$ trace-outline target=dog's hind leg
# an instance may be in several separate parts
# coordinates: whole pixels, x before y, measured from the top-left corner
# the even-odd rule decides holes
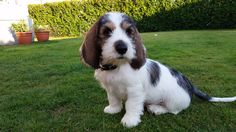
[[[179,96],[172,96],[168,99],[169,100],[165,102],[165,105],[169,112],[170,113],[177,115],[175,114],[177,114],[188,107],[190,104],[191,100],[190,96],[186,93],[182,92],[184,93],[182,95],[178,97]]]
[[[164,106],[160,105],[156,105],[152,104],[153,105],[149,105],[148,104],[147,109],[150,113],[152,113],[156,115],[164,114],[169,112],[168,109]]]

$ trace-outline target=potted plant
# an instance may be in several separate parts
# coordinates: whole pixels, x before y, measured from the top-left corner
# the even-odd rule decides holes
[[[29,27],[27,25],[24,20],[21,20],[17,23],[13,23],[11,26],[14,31],[15,31],[18,42],[18,44],[31,44],[32,42],[32,32],[29,31]]]
[[[49,31],[50,33],[49,26],[47,25],[34,25],[34,30],[36,37],[38,41],[39,42],[48,41],[49,39]]]

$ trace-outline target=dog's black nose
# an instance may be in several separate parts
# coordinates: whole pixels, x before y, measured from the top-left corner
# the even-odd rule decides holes
[[[128,48],[124,41],[120,40],[119,40],[115,42],[115,48],[118,53],[122,55],[126,53]]]

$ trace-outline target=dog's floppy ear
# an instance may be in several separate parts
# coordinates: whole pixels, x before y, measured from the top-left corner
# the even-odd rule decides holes
[[[146,51],[141,39],[141,37],[137,29],[135,27],[134,43],[135,41],[136,58],[132,60],[130,65],[131,65],[132,68],[137,69],[138,69],[143,66],[146,61]]]
[[[97,40],[98,42],[98,22],[99,24],[98,20],[91,28],[87,33],[85,37],[84,41],[81,46],[80,49],[81,56],[83,61],[84,61],[84,63],[96,69],[99,68],[99,63],[101,52],[101,48],[98,43]]]

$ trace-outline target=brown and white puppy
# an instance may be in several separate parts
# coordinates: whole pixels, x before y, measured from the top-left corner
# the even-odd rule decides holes
[[[158,115],[166,113],[171,113],[176,114],[185,109],[190,105],[192,95],[194,94],[201,99],[213,102],[228,102],[235,101],[236,97],[223,98],[211,97],[202,92],[192,85],[190,81],[186,77],[176,70],[169,68],[156,61],[146,58],[145,51],[140,35],[133,20],[125,14],[116,12],[114,13],[108,13],[101,17],[91,28],[88,32],[80,49],[82,58],[85,63],[95,69],[95,77],[106,91],[108,97],[109,105],[105,107],[104,112],[107,113],[112,114],[120,112],[122,108],[122,101],[124,101],[126,112],[121,121],[124,126],[129,127],[137,126],[140,121],[141,123],[140,117],[143,113],[144,104],[146,106],[148,111]]]

